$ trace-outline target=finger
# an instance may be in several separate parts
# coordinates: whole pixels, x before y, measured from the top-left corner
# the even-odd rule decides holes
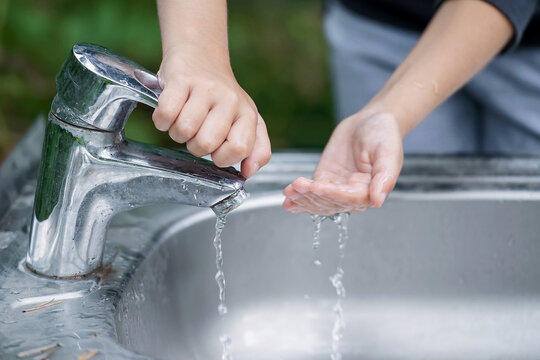
[[[321,183],[315,180],[311,186],[311,192],[305,194],[305,196],[308,196],[322,208],[324,208],[327,214],[319,213],[319,215],[335,214],[341,212],[361,212],[367,209],[369,204],[365,201],[366,197],[363,197],[361,203],[353,202],[345,202],[336,200],[335,196],[327,195],[327,191],[321,189]],[[367,192],[367,187],[364,183],[364,192]]]
[[[283,203],[283,208],[289,211],[293,208],[297,206],[295,204],[290,198],[286,198]]]
[[[215,164],[221,167],[230,166],[248,157],[253,150],[256,134],[256,118],[249,115],[244,115],[235,121],[232,125],[226,139],[218,149],[212,153],[212,158]]]
[[[322,209],[318,208],[316,204],[314,204],[305,196],[302,195],[296,198],[290,198],[295,205],[296,207],[299,211],[308,213],[313,214],[318,213],[318,211],[320,211],[324,212],[324,209]]]
[[[358,170],[358,172],[371,174],[372,170],[372,168],[370,156],[369,151],[365,150],[362,150],[356,161],[356,166]]]
[[[179,143],[184,143],[190,140],[196,135],[213,104],[211,102],[208,97],[193,90],[189,95],[188,99],[182,108],[179,115],[169,130],[169,136],[175,141]]]
[[[271,146],[266,126],[264,121],[260,115],[258,116],[255,141],[252,152],[247,158],[243,160],[241,167],[241,172],[244,177],[249,178],[257,171],[268,163],[271,157]]]
[[[153,111],[152,119],[156,128],[161,131],[168,131],[177,118],[184,105],[188,98],[189,92],[189,87],[185,86],[176,86],[170,85],[164,89],[159,98],[158,103],[158,107]]]
[[[297,196],[300,194],[293,188],[292,184],[288,184],[283,191],[283,193],[286,197],[290,197]]]
[[[316,189],[316,194],[324,197],[329,198],[338,203],[343,204],[344,207],[349,206],[363,206],[369,204],[369,185],[365,184],[356,184],[352,185],[346,184],[338,184],[323,182],[317,182],[319,183],[313,188]]]
[[[303,194],[311,199],[315,202],[322,205],[329,209],[334,209],[337,211],[344,209],[344,204],[339,202],[332,198],[322,195],[320,195],[315,191],[311,192],[309,192],[305,194]],[[314,182],[312,186],[313,190],[316,183]]]
[[[345,211],[341,205],[336,206],[336,205],[326,199],[320,197],[310,192],[303,194],[299,194],[288,198],[295,204],[299,211],[300,211],[312,214],[325,215],[332,215],[337,213],[341,211]]]
[[[285,199],[282,206],[283,206],[284,209],[294,214],[301,212],[301,209],[297,207],[291,199]]]
[[[296,179],[291,184],[295,191],[299,193],[303,194],[309,191],[310,191],[311,184],[313,183],[313,180],[308,179],[304,177],[300,177]]]
[[[320,215],[330,215],[347,210],[342,204],[336,203],[330,199],[322,197],[313,193],[307,193],[304,195],[312,205],[312,213]]]
[[[373,179],[370,184],[369,193],[370,202],[373,207],[381,207],[390,192],[393,190],[402,167],[402,156],[400,151],[391,151],[383,150],[378,154],[377,154],[373,168]]]
[[[283,208],[293,214],[298,214],[300,211],[293,202],[290,202],[286,200],[283,203]]]
[[[226,139],[234,119],[235,113],[234,108],[225,104],[220,104],[212,108],[204,120],[196,135],[186,143],[187,149],[194,155],[200,157],[211,153],[218,149]]]

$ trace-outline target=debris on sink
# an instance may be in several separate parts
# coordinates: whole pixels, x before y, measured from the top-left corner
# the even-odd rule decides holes
[[[22,310],[23,313],[25,313],[43,309],[46,308],[57,305],[62,303],[62,301],[53,301],[56,299],[52,298],[51,300],[44,302],[32,308]]]
[[[87,350],[85,350],[78,358],[77,356],[77,360],[89,360],[96,356],[99,352],[99,350],[95,349],[91,351]]]
[[[0,250],[6,250],[11,243],[17,238],[18,234],[18,232],[7,231],[3,231],[1,232],[0,233]]]
[[[55,346],[46,352],[39,360],[46,360],[48,359],[55,353],[59,346]]]
[[[44,357],[40,358],[43,359],[47,359],[56,351],[59,346],[60,348],[60,344],[56,343],[56,344],[51,345],[32,349],[20,352],[17,354],[17,358],[23,359],[28,357],[33,356],[39,355],[45,353]]]

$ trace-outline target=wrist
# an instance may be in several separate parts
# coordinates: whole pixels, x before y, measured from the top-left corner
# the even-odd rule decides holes
[[[195,37],[191,38],[187,37],[178,37],[176,41],[172,41],[163,44],[162,51],[163,58],[184,54],[193,54],[193,56],[199,56],[203,59],[218,59],[222,60],[226,58],[226,62],[229,63],[229,52],[227,44],[224,45],[216,44],[201,37]]]
[[[390,114],[395,121],[402,139],[413,129],[416,124],[411,120],[411,116],[407,110],[398,103],[394,102],[387,98],[382,96],[377,96],[370,100],[361,111],[368,116],[378,113],[383,113]]]
[[[228,49],[211,48],[195,45],[190,42],[181,42],[164,48],[163,52],[162,67],[163,67],[165,63],[176,64],[180,61],[184,63],[201,65],[213,70],[218,70],[222,73],[228,73],[232,74],[232,70],[229,57]],[[172,67],[178,66],[177,64]]]

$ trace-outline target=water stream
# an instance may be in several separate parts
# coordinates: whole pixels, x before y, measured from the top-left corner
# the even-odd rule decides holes
[[[321,224],[326,219],[330,219],[338,226],[338,258],[336,272],[329,279],[336,292],[337,299],[333,307],[334,321],[331,333],[331,352],[330,356],[331,360],[342,360],[341,343],[345,328],[345,323],[342,302],[346,295],[343,279],[345,273],[343,267],[343,263],[348,236],[348,225],[349,213],[340,213],[330,217],[313,215],[312,219],[315,227],[313,235],[312,247],[314,251],[314,258],[313,262],[315,266],[321,267],[320,254],[319,255]],[[223,269],[222,232],[225,226],[227,218],[227,213],[218,214],[215,227],[215,236],[213,242],[216,254],[216,267],[217,271],[215,277],[219,290],[219,296],[218,313],[222,320],[224,320],[228,311],[225,300],[225,295],[226,283]],[[219,339],[222,347],[222,351],[221,360],[232,360],[233,358],[230,350],[232,342],[231,338],[226,332],[222,332]]]
[[[345,328],[345,323],[342,302],[346,295],[346,291],[343,282],[343,278],[345,273],[343,267],[343,262],[345,254],[345,250],[348,238],[348,225],[349,213],[340,213],[333,216],[326,216],[312,215],[312,219],[315,227],[313,235],[312,245],[314,252],[314,264],[321,267],[321,262],[319,258],[318,250],[320,246],[320,239],[321,225],[324,220],[328,218],[334,222],[338,228],[338,261],[335,273],[329,279],[336,292],[337,300],[333,307],[334,317],[334,322],[331,334],[332,339],[331,344],[331,360],[342,360],[341,343]]]
[[[340,213],[330,218],[338,227],[338,262],[335,274],[329,278],[336,292],[337,300],[333,308],[335,318],[332,331],[332,347],[331,360],[341,360],[342,356],[340,347],[345,328],[345,323],[342,304],[342,300],[346,297],[346,291],[343,282],[344,271],[343,266],[343,262],[345,254],[345,249],[348,238],[348,225],[349,213]]]
[[[225,292],[226,284],[223,269],[223,261],[222,242],[221,235],[226,223],[226,214],[221,214],[217,216],[215,228],[215,236],[213,242],[216,252],[216,266],[217,270],[215,278],[219,288],[219,296],[218,313],[223,321],[228,311],[225,301]],[[220,340],[222,347],[222,353],[221,360],[232,360],[232,355],[230,351],[230,348],[232,341],[230,337],[227,333],[222,333],[220,336]]]
[[[325,216],[315,215],[311,215],[312,219],[314,223],[315,227],[313,235],[312,247],[313,249],[314,258],[313,262],[315,266],[320,267],[322,264],[319,258],[319,255],[318,250],[320,246],[320,237],[321,225],[323,221],[324,221],[326,217]]]

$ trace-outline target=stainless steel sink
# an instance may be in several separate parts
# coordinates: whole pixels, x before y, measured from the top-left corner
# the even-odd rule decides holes
[[[400,187],[382,208],[351,216],[344,268],[347,297],[343,304],[347,326],[341,346],[344,359],[534,359],[540,354],[540,204],[531,178],[520,191],[500,191],[501,184],[512,177],[512,173],[485,175],[473,163],[441,178],[425,169],[423,180],[415,179],[414,171],[405,170]],[[215,216],[207,211],[197,212],[162,231],[133,275],[118,305],[115,316],[119,341],[133,351],[159,359],[219,359],[221,355],[220,333],[231,335],[233,359],[259,360],[266,359],[329,359],[336,293],[329,281],[337,266],[337,227],[330,221],[323,222],[320,249],[316,255],[312,248],[313,222],[308,215],[291,215],[281,208],[281,190],[287,181],[312,166],[312,161],[302,161],[284,171],[276,167],[252,182],[252,198],[230,215],[223,234],[224,268],[227,283],[226,297],[229,313],[223,321],[217,313],[218,289],[214,277],[216,270],[213,243]],[[407,169],[423,166],[422,160],[409,161]],[[320,256],[322,267],[312,264],[316,256]],[[477,190],[480,177],[483,185]]]
[[[245,184],[252,197],[230,215],[223,236],[228,315],[222,321],[217,313],[218,295],[213,244],[215,217],[211,211],[164,203],[119,214],[108,227],[104,256],[107,268],[93,277],[78,281],[56,280],[35,276],[24,267],[44,123],[38,122],[0,167],[0,359],[15,360],[18,356],[48,346],[60,344],[51,360],[74,359],[88,350],[99,350],[98,359],[120,360],[181,359],[215,360],[221,357],[219,334],[228,333],[232,339],[232,353],[234,360],[276,360],[329,359],[336,294],[329,281],[337,266],[337,228],[331,221],[323,222],[320,251],[321,267],[315,266],[312,245],[313,224],[308,215],[290,215],[281,209],[281,189],[297,176],[310,176],[319,154],[291,153],[276,154],[270,164]],[[479,158],[407,156],[397,188],[383,208],[350,217],[350,235],[344,263],[347,296],[343,306],[347,326],[341,346],[344,360],[380,359],[538,359],[540,349],[540,157]],[[53,300],[56,305],[31,312],[22,311]]]

